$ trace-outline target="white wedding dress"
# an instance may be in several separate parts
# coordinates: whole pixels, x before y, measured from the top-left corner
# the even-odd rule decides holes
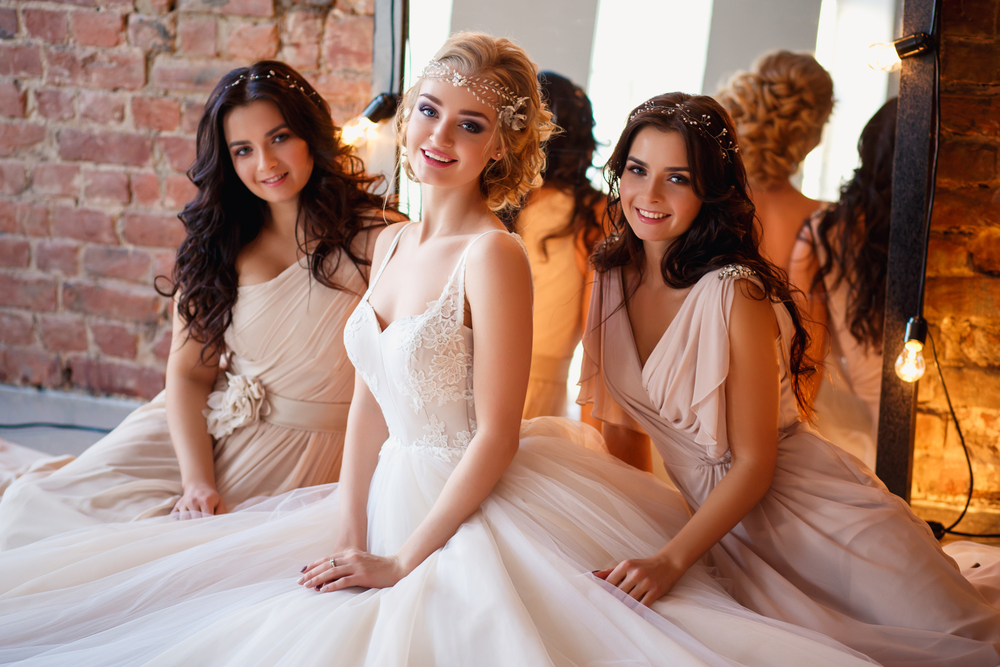
[[[589,573],[626,558],[653,555],[689,518],[681,497],[651,476],[579,445],[599,435],[584,425],[561,418],[541,418],[523,424],[519,451],[488,499],[445,545],[392,588],[318,593],[295,584],[302,565],[332,551],[337,535],[339,493],[336,484],[293,491],[226,515],[181,521],[170,517],[84,529],[0,554],[0,662],[33,665],[231,665],[235,667],[333,665],[531,666],[536,665],[863,665],[872,661],[821,635],[752,613],[734,602],[707,564],[697,563],[667,596],[647,610]],[[375,554],[393,554],[427,514],[476,431],[472,368],[473,331],[463,325],[465,254],[439,297],[423,314],[397,320],[382,330],[365,294],[343,334],[350,357],[381,406],[390,432],[370,486],[368,547]]]

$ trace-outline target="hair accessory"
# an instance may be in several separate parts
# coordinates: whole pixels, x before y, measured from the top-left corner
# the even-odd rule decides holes
[[[226,87],[231,88],[245,81],[249,80],[253,81],[263,79],[273,79],[289,88],[298,90],[308,97],[315,96],[319,94],[314,90],[310,92],[305,89],[295,78],[287,74],[283,76],[276,74],[273,70],[269,70],[267,74],[254,74],[250,75],[242,74]]]
[[[431,60],[421,73],[421,78],[445,81],[456,87],[466,88],[479,102],[497,111],[499,121],[516,131],[522,130],[525,126],[526,115],[522,113],[517,113],[524,105],[528,97],[518,97],[513,91],[499,83],[480,77],[472,77],[464,75],[453,68],[437,60]],[[483,98],[490,95],[495,96],[496,102]]]
[[[708,114],[701,114],[700,118],[692,117],[681,103],[670,106],[657,105],[648,100],[633,112],[629,118],[629,124],[638,116],[647,113],[660,113],[670,115],[678,113],[684,123],[693,127],[705,136],[711,138],[719,145],[722,157],[727,161],[731,161],[731,153],[739,153],[739,148],[735,141],[728,134],[728,129],[723,127],[720,133],[715,134],[711,118]]]

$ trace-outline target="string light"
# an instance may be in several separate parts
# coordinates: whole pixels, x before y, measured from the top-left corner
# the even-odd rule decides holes
[[[927,323],[921,316],[915,316],[907,322],[904,347],[895,363],[895,371],[898,377],[907,382],[916,382],[924,375],[926,368],[923,351],[927,333]]]
[[[870,44],[867,61],[870,68],[877,71],[891,72],[900,68],[902,59],[922,53],[932,48],[932,38],[926,33],[921,32],[898,39],[888,44],[884,43]]]

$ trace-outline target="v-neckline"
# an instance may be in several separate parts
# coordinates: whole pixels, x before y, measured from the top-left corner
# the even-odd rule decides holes
[[[650,361],[667,338],[676,321],[687,306],[692,293],[702,279],[700,279],[692,286],[682,301],[676,313],[655,344],[644,362],[641,358],[635,336],[634,330],[629,313],[627,301],[625,297],[625,279],[623,267],[619,267],[618,275],[619,283],[620,301],[629,332],[629,338],[633,353],[633,357],[640,371],[641,377],[645,380],[646,367]]]

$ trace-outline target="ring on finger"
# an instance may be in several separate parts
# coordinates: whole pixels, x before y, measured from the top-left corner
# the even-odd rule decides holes
[[[333,567],[337,567],[336,563],[335,558],[331,558],[329,561],[330,565]]]

